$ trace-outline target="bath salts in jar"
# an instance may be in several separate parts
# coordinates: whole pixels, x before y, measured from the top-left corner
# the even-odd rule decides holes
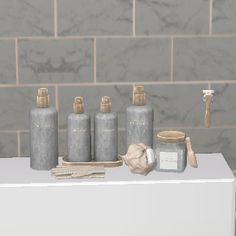
[[[177,131],[162,131],[157,134],[157,145],[155,150],[155,154],[157,162],[156,170],[161,171],[181,172],[185,169],[187,161],[186,154],[186,145],[185,141],[186,137],[185,133]]]

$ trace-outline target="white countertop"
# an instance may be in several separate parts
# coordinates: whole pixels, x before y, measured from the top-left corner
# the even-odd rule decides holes
[[[24,158],[20,157],[16,158],[4,158],[0,159],[0,187],[10,187],[33,186],[49,186],[56,185],[54,186],[62,185],[64,186],[69,185],[89,185],[93,184],[97,185],[102,184],[136,184],[176,182],[178,183],[191,182],[207,182],[222,181],[231,182],[235,180],[234,174],[233,173],[226,162],[222,154],[218,153],[212,154],[197,154],[198,163],[199,167],[196,169],[187,166],[184,172],[182,173],[158,172],[154,171],[145,176],[134,174],[130,172],[127,166],[123,165],[122,167],[108,168],[106,170],[105,179],[71,180],[58,180],[51,175],[50,171],[37,171],[30,168],[30,162],[29,158]]]

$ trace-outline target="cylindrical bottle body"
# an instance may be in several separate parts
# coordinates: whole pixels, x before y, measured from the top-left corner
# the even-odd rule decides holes
[[[126,141],[127,149],[132,144],[142,143],[150,147],[154,146],[153,145],[153,110],[150,106],[146,105],[142,106],[137,106],[133,105],[133,106],[128,107],[126,111]]]
[[[94,127],[95,131],[94,135],[94,157],[95,161],[113,161],[117,160],[118,154],[118,124],[117,115],[114,113],[97,113],[94,120]]]
[[[73,113],[69,115],[68,120],[68,161],[75,162],[86,162],[91,161],[91,147],[90,126],[90,119],[89,115],[83,113],[81,114],[77,114]]]
[[[31,168],[38,170],[49,170],[54,167],[58,166],[58,115],[56,110],[53,106],[48,108],[36,108],[30,111],[30,164]]]

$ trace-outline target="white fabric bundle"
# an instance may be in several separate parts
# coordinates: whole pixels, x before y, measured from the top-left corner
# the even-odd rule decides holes
[[[132,173],[140,174],[142,175],[146,175],[155,167],[156,163],[156,161],[154,155],[153,150],[145,145],[145,144],[140,143],[138,144],[134,144],[130,145],[126,154],[127,155],[122,156],[123,159],[126,164],[129,168]]]

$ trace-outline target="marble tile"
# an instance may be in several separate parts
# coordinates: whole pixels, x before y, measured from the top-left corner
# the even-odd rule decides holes
[[[27,132],[20,132],[20,156],[23,157],[29,157],[30,155],[30,138],[29,131]]]
[[[29,113],[30,109],[36,107],[37,88],[29,87],[24,88],[20,87],[15,88],[0,88],[0,130],[8,130],[29,129]],[[50,88],[49,91],[51,104],[54,105],[54,88]]]
[[[124,35],[132,35],[132,0],[70,0],[58,0],[58,27],[59,35]]]
[[[232,33],[236,33],[236,1],[234,0],[213,0],[213,12],[212,25],[212,29],[213,33],[224,33],[228,34]]]
[[[154,34],[201,34],[209,32],[209,0],[177,0],[136,0],[136,33],[139,34],[153,35]]]
[[[147,93],[147,101],[154,109],[154,123],[156,127],[175,127],[204,126],[204,104],[202,100],[202,91],[205,87],[205,85],[146,85],[145,89]]]
[[[53,1],[43,0],[37,1],[39,0],[25,0],[21,1],[15,0],[0,0],[0,36],[48,36],[54,34],[53,9]]]
[[[21,40],[19,43],[19,74],[21,83],[59,83],[82,82],[91,82],[94,76],[93,73],[93,40],[87,39],[80,40]]]
[[[232,125],[236,125],[236,102],[235,104],[236,98],[236,84],[213,84],[211,88],[215,90],[214,99],[212,105],[212,124],[216,126]]]
[[[67,128],[67,119],[68,115],[72,112],[72,106],[74,97],[78,96],[82,96],[84,99],[85,108],[85,112],[89,113],[93,117],[95,113],[99,111],[100,104],[100,100],[102,96],[110,96],[112,100],[112,109],[114,112],[118,112],[118,119],[119,127],[125,127],[125,112],[126,106],[131,103],[132,90],[132,86],[80,86],[76,87],[59,87],[59,126],[62,130]]]
[[[67,131],[59,131],[58,136],[58,144],[59,152],[59,156],[64,156],[68,154],[67,143]]]
[[[0,158],[11,157],[16,157],[17,155],[17,137],[16,133],[0,133]]]
[[[16,83],[16,63],[15,47],[15,43],[13,40],[9,41],[2,40],[4,41],[0,41],[0,84],[9,84]]]
[[[122,82],[133,81],[165,81],[170,80],[170,58],[171,54],[170,49],[170,39],[155,39],[151,38],[147,39],[133,39],[101,39],[97,40],[97,81],[100,82]]]
[[[236,57],[236,38],[189,38],[187,39],[175,39],[174,42],[174,67],[173,65],[174,80],[195,81],[220,80],[235,80],[236,69],[235,65]]]

